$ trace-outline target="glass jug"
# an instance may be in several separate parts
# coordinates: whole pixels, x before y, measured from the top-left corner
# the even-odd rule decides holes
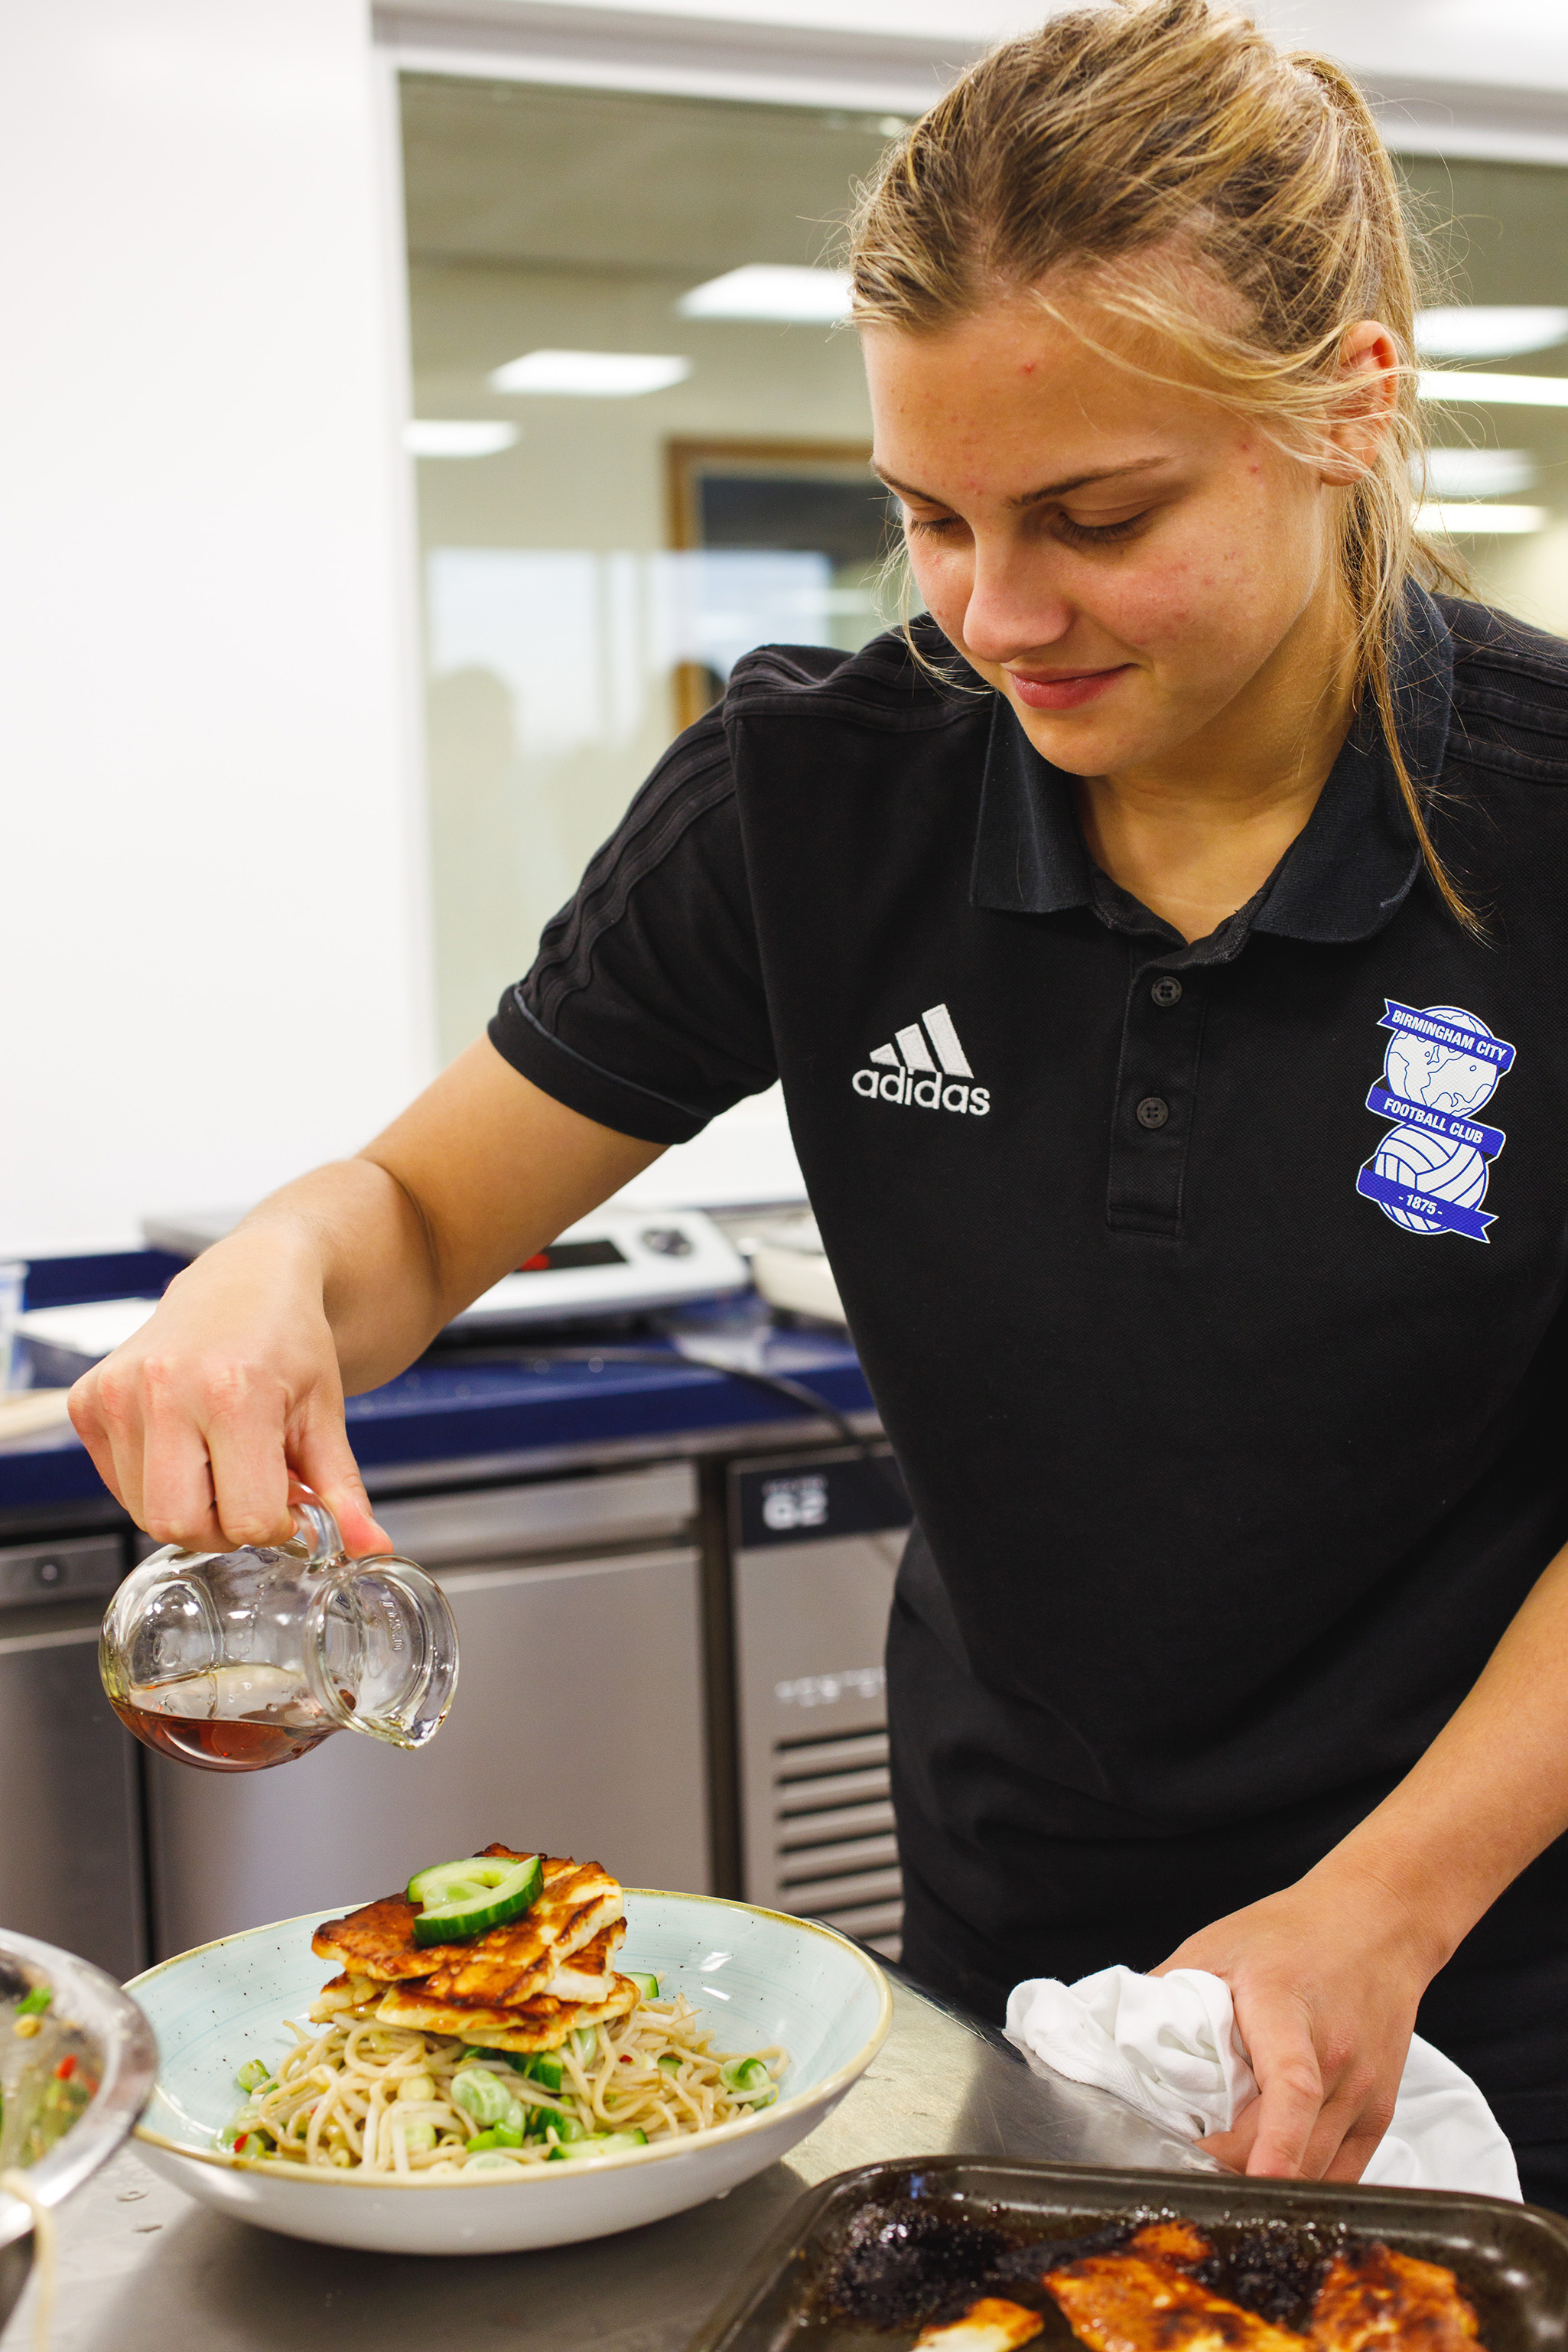
[[[438,1729],[451,1704],[458,1675],[458,1632],[441,1587],[417,1565],[388,1554],[350,1560],[331,1512],[298,1486],[289,1498],[296,1535],[285,1544],[209,1555],[167,1545],[146,1559],[117,1590],[103,1620],[100,1646],[100,1677],[116,1715],[141,1741],[163,1754],[212,1771],[252,1771],[293,1759],[344,1727],[410,1749],[423,1746]]]

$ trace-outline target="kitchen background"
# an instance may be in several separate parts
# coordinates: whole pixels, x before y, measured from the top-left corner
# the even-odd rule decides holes
[[[142,0],[63,0],[18,19],[0,110],[0,197],[24,232],[0,243],[10,353],[0,388],[0,751],[8,889],[0,929],[0,1257],[31,1258],[30,1308],[153,1298],[179,1262],[142,1248],[203,1207],[230,1210],[371,1131],[473,1035],[659,752],[759,641],[863,642],[896,612],[886,503],[866,468],[869,420],[834,242],[855,181],[979,42],[1030,22],[1035,0],[688,0],[688,11],[527,1]],[[351,1433],[394,1535],[447,1585],[466,1658],[460,1705],[428,1755],[403,1759],[344,1738],[284,1772],[219,1779],[142,1755],[110,1716],[96,1676],[97,1619],[136,1545],[67,1432],[0,1440],[0,1782],[30,1792],[0,1823],[0,1909],[116,1969],[282,1912],[338,1902],[511,1825],[648,1884],[706,1887],[825,1916],[896,1953],[900,1915],[879,1660],[906,1508],[843,1329],[775,1323],[751,1297],[657,1331],[658,1360],[423,1365],[351,1407]],[[1568,25],[1555,0],[1306,0],[1281,19],[1363,72],[1449,276],[1423,335],[1439,448],[1421,497],[1500,604],[1568,634]],[[765,1097],[629,1187],[636,1212],[708,1206],[749,1256],[758,1213],[799,1197],[783,1112]],[[723,1361],[826,1396],[823,1417],[731,1380]],[[603,1755],[584,1730],[583,1691],[619,1739]],[[92,1865],[60,1878],[67,1843]]]

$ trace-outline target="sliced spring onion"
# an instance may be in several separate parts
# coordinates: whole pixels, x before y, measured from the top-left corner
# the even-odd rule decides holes
[[[524,2142],[524,2131],[508,2122],[503,2122],[476,2135],[468,2144],[469,2154],[498,2148],[521,2148]]]
[[[658,2057],[657,2063],[659,2069],[673,2074],[679,2072],[682,2060],[678,2052],[667,2051]]]
[[[462,2168],[465,2172],[507,2174],[515,2176],[521,2168],[514,2158],[508,2152],[498,2147],[484,2149],[468,2155]]]
[[[36,1986],[29,1990],[16,2005],[17,2017],[41,2015],[49,2010],[52,2000],[52,1990],[47,1986]]]
[[[590,2026],[574,2030],[572,2035],[574,2052],[581,2065],[586,2066],[594,2063],[598,2054],[598,2039],[596,2028]]]
[[[270,2069],[266,2062],[257,2058],[246,2063],[238,2072],[236,2079],[240,2088],[249,2094],[258,2094],[269,2086],[272,2079]]]
[[[659,1998],[660,1983],[657,1975],[632,1969],[621,1970],[637,1988],[640,1997],[647,2001]]]
[[[416,2120],[405,2125],[404,2128],[405,2144],[410,2153],[429,2151],[436,2147],[437,2136],[436,2125],[430,2120]]]
[[[720,2067],[720,2084],[734,2096],[758,2108],[771,2104],[777,2095],[777,2086],[763,2060],[753,2055],[729,2060]]]
[[[435,1866],[416,1874],[407,1885],[408,1900],[424,1905],[413,1924],[416,1946],[472,1939],[518,1918],[536,1901],[542,1885],[542,1864],[536,1854],[516,1862],[504,1858],[476,1857]]]

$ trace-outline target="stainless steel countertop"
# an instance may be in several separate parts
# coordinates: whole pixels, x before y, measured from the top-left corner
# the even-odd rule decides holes
[[[537,2347],[537,2352],[678,2352],[804,2189],[839,2170],[878,2159],[952,2152],[1206,2173],[1213,2166],[1104,2094],[1036,2078],[994,2033],[947,2011],[896,1977],[894,2025],[877,2062],[835,2113],[785,2158],[721,2200],[606,2240],[532,2253],[464,2258],[387,2257],[297,2242],[216,2215],[153,2176],[128,2147],[59,2214],[59,2292],[52,2337],[57,2352],[485,2352],[489,2346]],[[0,2337],[0,2352],[31,2352],[34,2283]]]

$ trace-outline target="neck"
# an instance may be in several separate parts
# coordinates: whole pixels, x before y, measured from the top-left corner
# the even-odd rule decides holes
[[[1269,660],[1227,708],[1163,758],[1111,774],[1077,781],[1079,811],[1087,845],[1101,869],[1191,941],[1206,936],[1259,889],[1310,817],[1348,731],[1352,712],[1350,626],[1337,605],[1315,599]]]

